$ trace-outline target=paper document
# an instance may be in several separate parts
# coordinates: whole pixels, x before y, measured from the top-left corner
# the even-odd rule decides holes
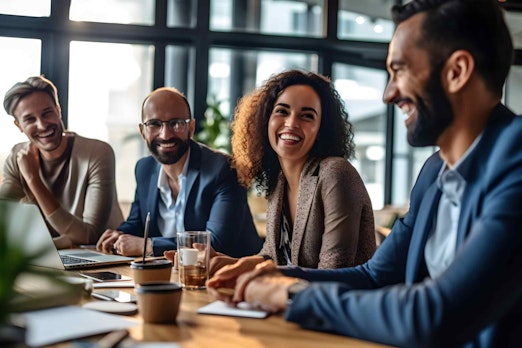
[[[105,333],[120,329],[124,329],[140,323],[132,321],[121,316],[103,313],[75,306],[64,306],[43,310],[28,312],[21,314],[26,323],[27,330],[26,345],[33,347],[40,347],[55,343],[93,335]]]
[[[197,313],[202,314],[209,314],[231,316],[251,318],[266,318],[269,314],[269,312],[257,309],[253,309],[246,303],[239,303],[237,307],[233,307],[228,305],[222,301],[216,301],[209,304],[198,309]]]
[[[127,281],[104,282],[95,282],[93,285],[94,288],[134,288],[134,284],[135,285],[133,281]]]

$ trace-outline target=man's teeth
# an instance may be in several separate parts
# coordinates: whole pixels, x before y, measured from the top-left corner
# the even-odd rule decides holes
[[[412,111],[413,113],[413,108],[409,105],[404,105],[401,107],[401,111],[406,115],[409,116]]]
[[[286,134],[281,134],[280,137],[280,139],[284,140],[299,141],[300,141],[300,137],[294,135]]]
[[[45,133],[39,134],[38,136],[42,138],[52,136],[50,135],[54,134],[54,130],[51,130]]]
[[[175,146],[177,144],[173,143],[160,143],[159,146],[165,148],[170,148]]]

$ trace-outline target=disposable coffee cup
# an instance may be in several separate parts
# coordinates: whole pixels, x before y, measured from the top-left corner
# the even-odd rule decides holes
[[[174,323],[178,314],[182,293],[182,287],[180,283],[170,282],[153,282],[151,283],[144,283],[136,285],[135,290],[137,297],[138,309],[145,323]]]
[[[130,266],[132,271],[134,283],[139,284],[153,282],[169,282],[170,280],[172,268],[172,263],[170,260],[162,259],[155,260],[149,260],[144,262],[140,261],[133,261]]]
[[[208,277],[210,245],[210,232],[206,231],[185,231],[177,233],[177,253],[179,274],[179,278],[184,288],[191,290],[196,289],[204,289]]]

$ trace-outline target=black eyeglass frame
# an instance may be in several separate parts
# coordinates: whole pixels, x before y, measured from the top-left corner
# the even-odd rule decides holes
[[[140,123],[142,125],[151,132],[160,132],[164,125],[167,125],[173,132],[180,133],[186,130],[188,126],[192,120],[192,118],[186,119],[179,119],[176,118],[164,121],[157,119],[153,119]]]

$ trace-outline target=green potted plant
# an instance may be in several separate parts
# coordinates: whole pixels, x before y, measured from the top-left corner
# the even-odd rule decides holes
[[[221,101],[218,100],[216,96],[212,96],[207,103],[207,108],[205,112],[204,118],[200,123],[201,129],[194,137],[196,140],[205,144],[212,148],[220,150],[229,154],[231,153],[230,136],[230,119],[224,115],[220,109]]]

